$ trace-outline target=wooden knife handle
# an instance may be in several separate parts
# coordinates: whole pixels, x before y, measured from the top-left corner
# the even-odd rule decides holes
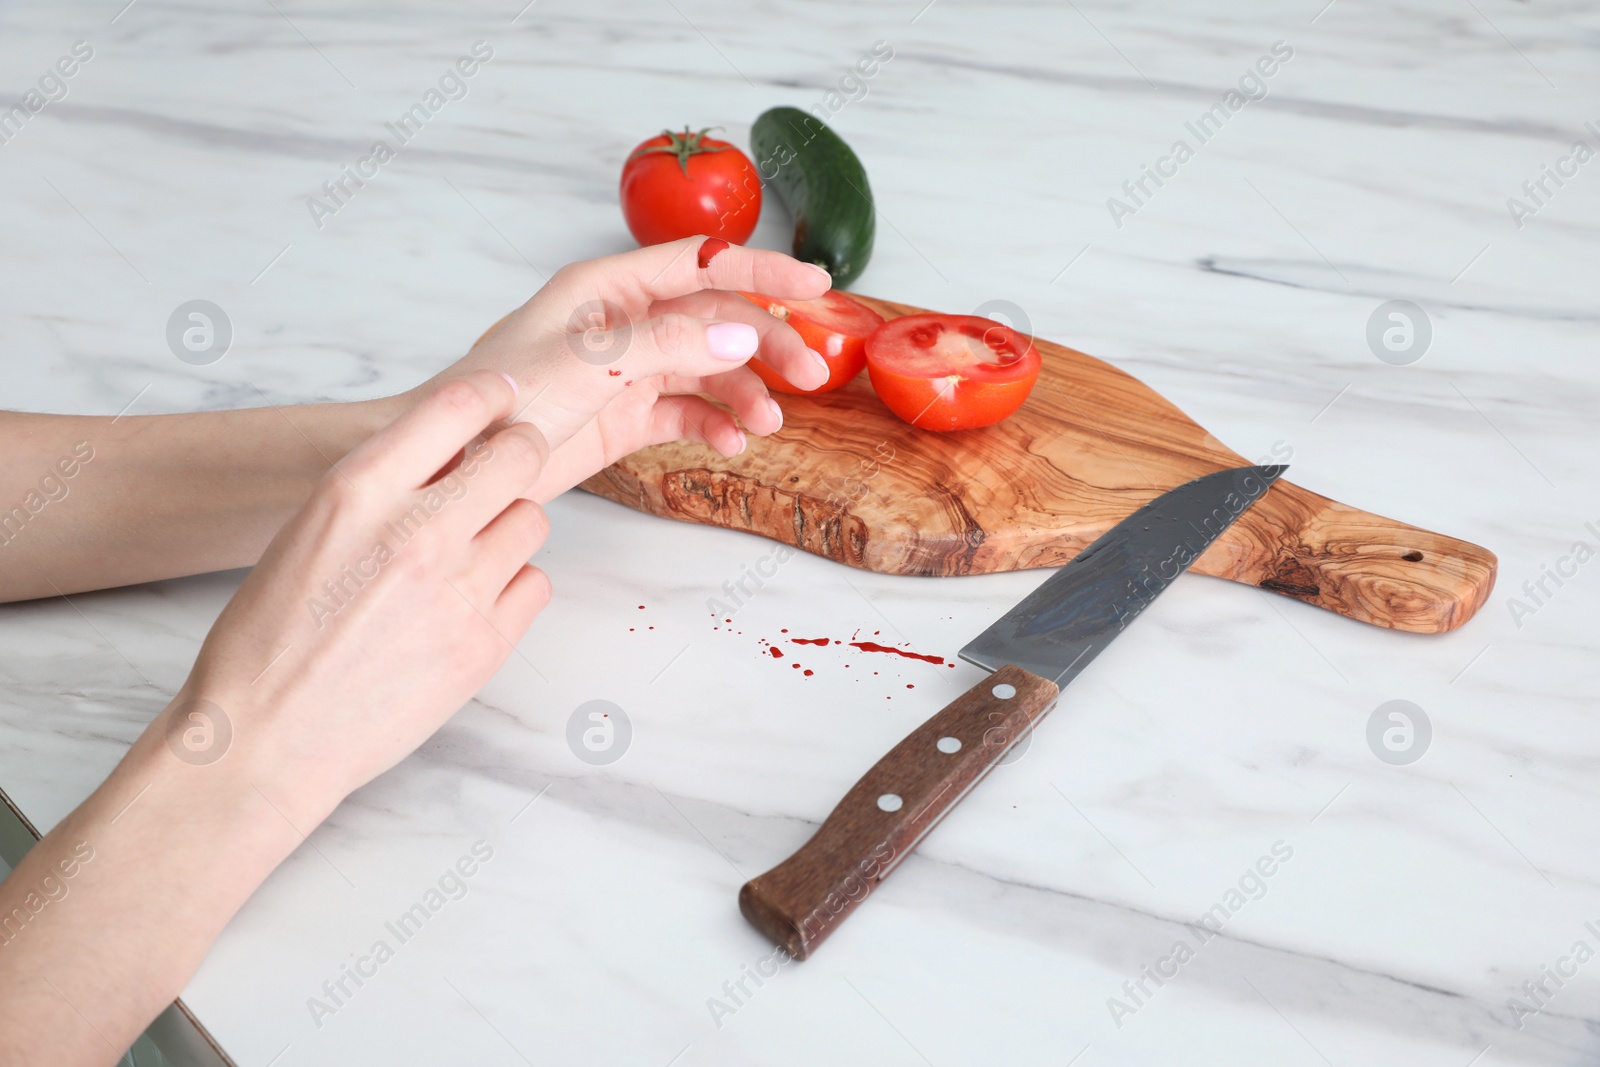
[[[1009,664],[992,674],[917,728],[877,763],[847,793],[813,837],[791,857],[741,887],[740,909],[750,922],[797,959],[804,960],[919,843],[922,839],[1054,705],[1060,691],[1054,682]]]

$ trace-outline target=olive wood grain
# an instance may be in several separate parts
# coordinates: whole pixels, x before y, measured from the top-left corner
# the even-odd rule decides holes
[[[839,390],[818,397],[781,395],[786,424],[771,438],[751,437],[746,453],[725,459],[702,445],[681,442],[641,450],[582,483],[585,489],[652,514],[757,533],[855,567],[907,575],[959,575],[1062,565],[1122,518],[1160,493],[1206,473],[1248,463],[1142,382],[1100,360],[1061,345],[1036,339],[1045,367],[1033,394],[1017,414],[996,426],[953,433],[922,432],[897,419],[875,396],[865,374]],[[1281,480],[1194,565],[1194,570],[1271,590],[1376,625],[1423,633],[1447,632],[1468,620],[1488,598],[1496,573],[1496,556],[1475,544],[1361,511]],[[859,296],[889,318],[922,309]]]
[[[1005,666],[973,687],[906,737],[853,786],[811,839],[791,857],[741,887],[740,909],[751,923],[797,959],[806,959],[998,762],[1053,707],[1059,693],[1056,683],[1015,666]],[[897,799],[899,806],[879,803],[885,796]],[[940,740],[954,737],[958,747],[947,741],[941,750]]]

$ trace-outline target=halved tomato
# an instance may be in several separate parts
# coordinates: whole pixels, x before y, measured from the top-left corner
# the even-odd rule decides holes
[[[798,389],[760,359],[752,359],[749,364],[771,389],[792,394],[816,394],[838,388],[856,377],[866,362],[865,341],[885,321],[877,312],[837,290],[830,290],[821,297],[809,300],[782,300],[753,293],[740,294],[796,329],[805,344],[823,357],[831,373],[823,386],[810,390]]]
[[[885,323],[866,343],[867,369],[876,393],[895,414],[920,429],[948,431],[992,425],[1012,415],[1028,397],[1042,369],[1042,360],[1030,338],[992,320],[974,316],[923,314],[900,317]]]

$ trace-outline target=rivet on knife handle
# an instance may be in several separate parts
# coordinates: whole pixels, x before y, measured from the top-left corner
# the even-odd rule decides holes
[[[747,920],[798,959],[806,959],[997,762],[1052,708],[1060,690],[1055,683],[1015,666],[1006,666],[990,675],[912,732],[861,778],[836,807],[814,836],[788,860],[743,885],[739,905]]]

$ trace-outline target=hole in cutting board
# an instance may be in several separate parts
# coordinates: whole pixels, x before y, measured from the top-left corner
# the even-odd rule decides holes
[[[1417,550],[1411,550],[1402,554],[1401,558],[1406,561],[1413,562],[1421,562],[1424,558],[1422,553]]]

